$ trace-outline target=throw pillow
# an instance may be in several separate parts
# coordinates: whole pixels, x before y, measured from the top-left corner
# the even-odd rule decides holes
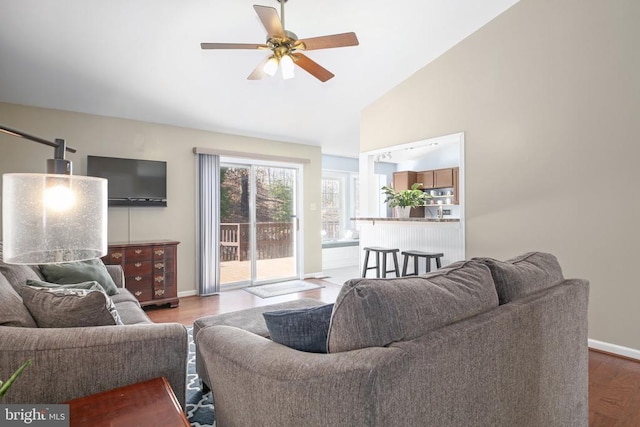
[[[23,302],[40,328],[48,328],[86,327],[95,326],[121,325],[122,322],[112,301],[103,291],[80,289],[55,289],[31,287],[26,285],[21,288]]]
[[[29,327],[35,328],[37,326],[33,318],[23,303],[21,298],[8,281],[4,275],[0,274],[0,326]]]
[[[505,261],[500,261],[490,258],[472,258],[488,266],[491,271],[498,295],[500,304],[504,304],[558,284],[564,280],[562,270],[556,257],[551,254],[540,252],[530,252]]]
[[[26,283],[28,286],[35,287],[54,289],[77,289],[94,290],[101,291],[106,293],[105,289],[96,281],[88,281],[75,284],[58,284],[46,282],[45,281],[28,279]]]
[[[333,304],[328,304],[311,308],[284,310],[263,313],[270,336],[273,341],[301,351],[319,353],[327,353],[327,335],[333,308]]]
[[[97,281],[104,289],[109,296],[114,295],[118,292],[115,284],[101,259],[94,259],[92,260],[55,264],[49,264],[41,265],[40,269],[46,281],[58,284],[74,284],[89,281]]]

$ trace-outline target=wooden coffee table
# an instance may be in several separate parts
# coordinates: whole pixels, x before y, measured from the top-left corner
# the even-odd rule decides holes
[[[175,426],[186,427],[190,425],[166,378],[162,377],[72,400],[67,402],[70,406],[70,427],[84,426],[99,427],[105,426],[116,427],[127,427],[136,426],[140,427]]]

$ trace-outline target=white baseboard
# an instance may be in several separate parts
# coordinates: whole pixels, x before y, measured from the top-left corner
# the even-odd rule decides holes
[[[588,346],[591,348],[618,355],[638,360],[640,360],[640,350],[634,349],[596,340],[588,339]]]
[[[197,290],[193,289],[195,290],[184,291],[178,292],[178,296],[179,298],[184,297],[193,296],[198,295]]]

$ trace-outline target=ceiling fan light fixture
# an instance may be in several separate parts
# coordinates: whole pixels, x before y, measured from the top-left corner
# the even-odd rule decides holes
[[[287,54],[282,57],[280,61],[281,67],[282,76],[284,80],[290,79],[294,77],[294,62],[291,56]]]
[[[263,70],[265,74],[269,75],[270,76],[274,76],[277,71],[279,62],[277,58],[275,56],[271,56],[264,66]]]

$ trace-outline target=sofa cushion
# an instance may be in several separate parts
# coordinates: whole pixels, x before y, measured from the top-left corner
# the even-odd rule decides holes
[[[117,288],[101,259],[92,259],[92,260],[55,264],[44,264],[39,267],[46,281],[59,284],[71,284],[89,281],[97,281],[105,290],[108,296],[117,294]]]
[[[144,310],[140,306],[137,300],[135,301],[124,300],[115,304],[119,314],[121,320],[123,324],[127,325],[140,324],[146,324],[153,323],[146,314]]]
[[[369,347],[381,347],[397,341],[410,340],[451,323],[468,318],[498,306],[498,299],[494,283],[489,268],[481,263],[469,261],[455,263],[427,275],[385,279],[352,279],[344,284],[338,296],[334,308],[328,335],[328,352],[334,353]]]
[[[26,285],[21,288],[21,294],[25,305],[37,323],[38,327],[45,328],[57,328],[103,326],[122,324],[120,318],[113,302],[102,290],[71,289],[55,289],[31,287]]]
[[[29,327],[37,327],[36,323],[32,316],[24,305],[22,299],[14,289],[4,275],[0,274],[0,326]]]
[[[562,270],[556,257],[552,254],[540,252],[530,252],[505,261],[500,261],[490,258],[472,258],[488,266],[491,271],[496,287],[500,304],[504,304],[558,284],[564,280]]]
[[[307,308],[284,310],[280,310],[263,313],[270,336],[273,341],[301,351],[319,353],[327,353],[327,337],[333,305],[334,304],[327,304],[322,306]]]

